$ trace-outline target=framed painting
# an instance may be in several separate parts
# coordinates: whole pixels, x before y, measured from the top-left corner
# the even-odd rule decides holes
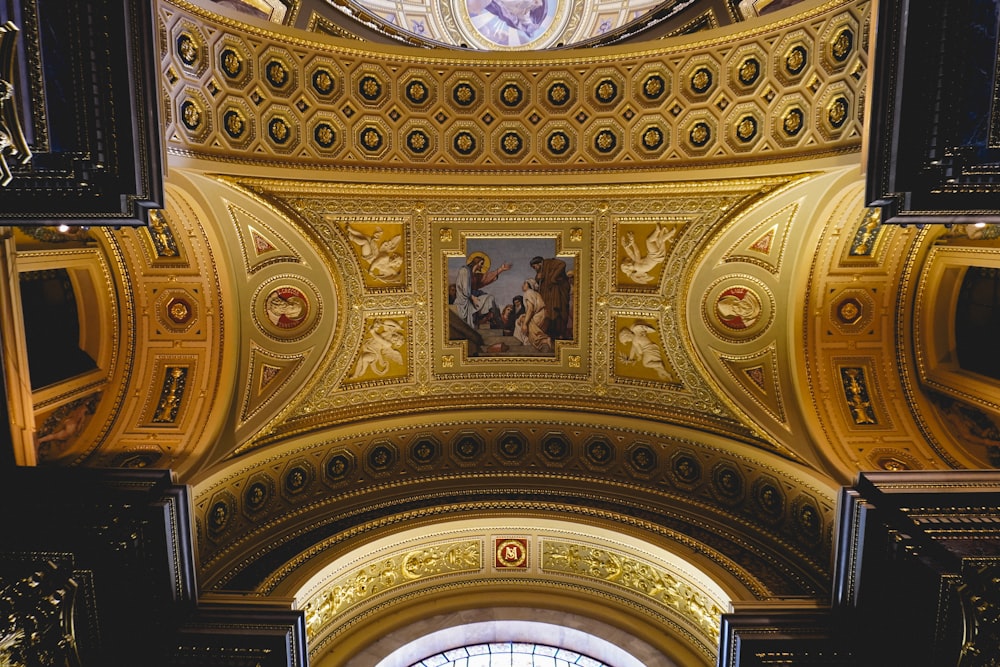
[[[581,225],[564,224],[548,225],[527,223],[491,226],[490,231],[482,231],[481,221],[452,220],[438,222],[436,232],[437,259],[434,271],[434,295],[440,300],[436,307],[436,369],[442,373],[484,370],[503,365],[506,372],[513,366],[541,372],[581,368],[589,316],[581,305],[589,294],[586,277],[590,274],[582,264],[584,231]]]

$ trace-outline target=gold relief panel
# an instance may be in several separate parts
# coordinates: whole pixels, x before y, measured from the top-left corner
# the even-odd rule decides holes
[[[420,547],[409,551],[402,551],[380,558],[377,562],[367,563],[338,578],[307,599],[303,608],[307,629],[307,635],[311,640],[320,633],[321,629],[350,608],[402,586],[417,583],[432,577],[465,572],[479,572],[483,565],[483,542],[479,539],[471,539]]]
[[[881,246],[880,240],[885,236],[884,229],[881,223],[881,208],[863,208],[858,223],[846,252],[846,256],[842,260],[842,264],[857,264],[874,265]]]
[[[187,260],[182,257],[181,249],[177,242],[172,226],[168,219],[168,213],[163,209],[152,209],[149,213],[148,224],[144,229],[157,263],[161,263],[164,259],[171,262],[180,262],[187,264]]]
[[[890,429],[892,426],[883,404],[876,375],[872,371],[872,358],[844,358],[834,359],[834,371],[839,384],[843,410],[854,430]]]
[[[666,259],[672,248],[684,222],[683,220],[671,220],[665,216],[656,218],[626,219],[619,220],[617,227],[617,242],[616,283],[618,290],[627,291],[641,290],[658,293]]]
[[[847,405],[855,425],[874,425],[878,423],[873,405],[868,390],[865,369],[861,367],[841,367],[839,370]]]
[[[670,363],[669,358],[664,348],[664,343],[659,324],[655,317],[632,315],[615,317],[614,327],[615,351],[613,357],[613,372],[616,377],[639,381],[643,383],[657,383],[680,384],[679,378]]]
[[[435,372],[439,374],[498,371],[565,372],[585,375],[590,367],[587,358],[579,359],[589,340],[589,311],[579,305],[590,299],[590,267],[585,265],[590,236],[590,221],[553,218],[548,221],[511,215],[491,219],[487,230],[479,219],[442,217],[432,221],[432,272]]]
[[[665,569],[626,553],[588,544],[544,538],[541,547],[541,568],[543,572],[565,574],[599,581],[624,588],[644,598],[654,600],[679,615],[696,628],[710,646],[718,643],[722,611],[722,603],[713,599],[709,594]]]
[[[409,332],[409,318],[403,314],[366,317],[361,346],[348,377],[345,382],[349,383],[376,382],[405,379],[409,371],[409,347],[411,343]]]
[[[830,301],[829,318],[833,325],[842,334],[873,334],[870,328],[875,310],[875,304],[873,296],[867,289],[848,289],[837,293]]]
[[[155,331],[156,337],[163,337],[176,338],[176,334],[190,334],[195,326],[200,324],[200,298],[196,298],[187,290],[176,288],[170,288],[164,289],[153,287],[156,321],[159,326]],[[196,338],[203,338],[202,331],[194,331]]]
[[[165,357],[157,360],[142,420],[143,425],[149,427],[180,427],[183,421],[184,408],[190,401],[189,383],[195,378],[196,359],[192,357]]]
[[[358,263],[366,289],[371,290],[381,290],[405,287],[407,279],[407,230],[402,218],[338,218],[333,221],[349,241]]]

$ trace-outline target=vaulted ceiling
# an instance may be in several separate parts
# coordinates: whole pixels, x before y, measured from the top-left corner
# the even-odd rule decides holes
[[[518,528],[552,544],[565,527],[511,518],[560,516],[609,548],[608,529],[630,536],[622,553],[655,543],[685,560],[732,600],[826,594],[837,488],[860,471],[988,466],[997,388],[951,363],[947,321],[963,265],[994,261],[993,241],[964,230],[882,226],[865,204],[862,158],[872,17],[868,1],[810,2],[702,34],[582,51],[472,53],[372,44],[234,18],[217,7],[164,0],[157,5],[163,133],[167,154],[166,205],[148,229],[95,229],[69,242],[18,236],[19,270],[69,267],[78,295],[84,343],[98,370],[31,394],[40,463],[171,467],[194,488],[201,581],[206,590],[322,598],[343,573],[329,565],[398,531],[468,518],[448,539],[475,540]],[[484,288],[505,305],[535,273],[526,260],[540,247],[572,268],[572,335],[539,353],[492,329],[458,333],[447,295],[457,269],[473,251],[487,252],[494,268],[514,257],[512,269]],[[689,612],[671,620],[699,662],[711,660],[713,634]],[[310,607],[313,636],[348,642],[333,614]],[[403,558],[390,546],[369,549],[387,559]]]

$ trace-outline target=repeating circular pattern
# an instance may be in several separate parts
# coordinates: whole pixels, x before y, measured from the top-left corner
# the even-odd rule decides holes
[[[339,165],[390,168],[411,161],[423,169],[448,169],[477,163],[518,170],[532,165],[579,169],[586,163],[620,160],[629,168],[661,167],[662,156],[678,166],[698,157],[725,164],[742,158],[764,159],[762,148],[823,154],[842,149],[859,135],[859,73],[865,66],[857,11],[836,11],[811,22],[774,27],[766,37],[695,48],[685,60],[660,53],[638,60],[621,59],[572,67],[562,64],[537,69],[529,65],[483,71],[471,63],[432,67],[390,55],[382,62],[363,62],[335,49],[323,51],[295,42],[250,40],[233,27],[217,26],[203,35],[202,26],[182,14],[165,21],[170,51],[162,72],[171,103],[166,111],[185,150],[242,154],[246,159],[296,161],[335,160]],[[524,149],[517,150],[517,138],[497,132],[497,119],[515,116],[529,129],[518,131]],[[424,124],[407,142],[408,125],[419,121]],[[656,112],[663,122],[652,128],[646,116]],[[734,114],[733,105],[756,107],[744,114]],[[275,120],[278,98],[288,101]],[[376,131],[362,134],[361,125],[377,125]],[[199,99],[189,91],[203,91],[206,100]]]
[[[808,51],[804,45],[799,44],[792,47],[786,54],[784,60],[784,67],[789,75],[796,76],[802,73],[808,64]]]
[[[339,451],[333,453],[326,461],[324,465],[324,473],[327,480],[334,483],[339,483],[348,480],[354,473],[356,466],[353,454],[348,451]]]
[[[474,462],[482,456],[485,450],[485,445],[483,441],[477,434],[469,432],[465,432],[456,437],[453,442],[453,452],[455,456],[459,461],[467,463]]]
[[[425,436],[416,440],[411,444],[409,452],[410,458],[416,465],[428,465],[434,462],[439,458],[441,447],[437,440],[429,436]]]
[[[675,481],[689,485],[700,481],[702,473],[701,465],[695,455],[689,452],[681,452],[675,455],[672,461],[671,470]]]
[[[313,90],[319,95],[325,97],[331,95],[336,88],[336,79],[331,71],[324,67],[318,67],[313,72],[310,80]]]
[[[615,456],[615,449],[609,441],[603,438],[596,438],[587,442],[584,450],[587,461],[592,464],[598,466],[607,466],[614,462]]]
[[[737,468],[731,464],[727,463],[723,463],[716,466],[712,472],[712,477],[713,489],[721,500],[732,502],[737,502],[743,498],[745,484],[743,476]]]
[[[527,450],[527,440],[520,432],[514,431],[507,431],[502,434],[497,442],[497,452],[504,458],[512,460],[522,458]]]
[[[293,496],[301,494],[307,487],[312,480],[313,476],[313,471],[311,466],[304,461],[300,461],[291,465],[285,472],[283,479],[283,489],[286,494]]]
[[[398,452],[394,444],[382,442],[377,444],[370,448],[367,458],[367,464],[375,473],[383,473],[388,471],[395,466],[398,460]]]
[[[288,87],[292,79],[289,65],[282,60],[275,57],[267,61],[264,66],[264,75],[265,79],[270,86],[278,91]]]
[[[542,438],[541,447],[542,454],[550,461],[559,462],[566,460],[571,455],[571,446],[568,440],[562,434],[549,434]]]

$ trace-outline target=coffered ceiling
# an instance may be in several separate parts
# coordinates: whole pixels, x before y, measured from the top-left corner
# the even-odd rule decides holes
[[[157,4],[162,126],[167,153],[166,204],[147,229],[96,229],[73,247],[22,238],[18,262],[39,266],[74,265],[84,314],[109,308],[118,318],[95,325],[99,370],[32,397],[43,463],[172,467],[194,490],[201,575],[207,589],[293,594],[323,570],[317,552],[347,554],[359,541],[383,537],[402,516],[422,526],[459,515],[565,512],[578,521],[670,543],[738,598],[825,594],[837,487],[866,469],[924,469],[987,466],[991,441],[965,438],[976,418],[952,420],[922,383],[934,370],[920,350],[944,339],[912,316],[949,286],[947,257],[994,253],[993,241],[942,229],[882,226],[865,204],[861,160],[871,15],[868,1],[806,2],[789,11],[692,37],[578,52],[476,54],[369,45],[230,18],[182,0]],[[449,301],[449,288],[474,252],[512,268],[481,288],[504,307],[537,275],[530,258],[561,259],[571,273],[569,334],[536,348],[500,328],[469,324]],[[998,409],[993,392],[975,407],[988,420]],[[60,430],[82,404],[87,407],[65,438]],[[939,392],[964,395],[946,373]]]

